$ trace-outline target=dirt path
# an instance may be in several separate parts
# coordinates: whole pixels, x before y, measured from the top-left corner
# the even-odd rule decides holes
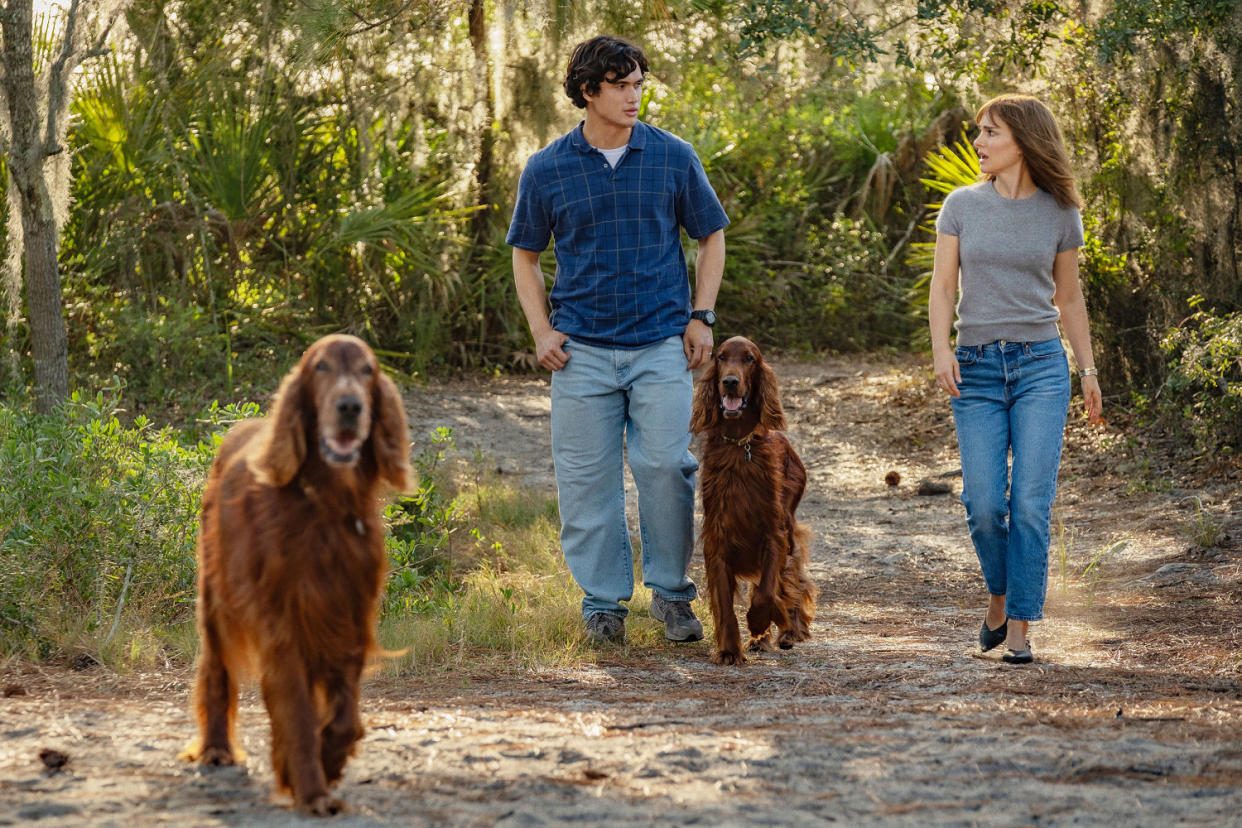
[[[1155,447],[1114,427],[1103,436],[1075,426],[1070,433],[1054,526],[1064,528],[1067,564],[1053,551],[1047,620],[1032,629],[1037,665],[1014,669],[972,647],[985,599],[957,497],[960,485],[947,406],[933,395],[920,362],[835,359],[813,363],[777,361],[794,440],[812,476],[800,515],[816,532],[813,567],[822,592],[814,640],[787,653],[763,654],[741,669],[712,666],[708,643],[608,650],[585,666],[490,678],[468,673],[430,680],[374,679],[364,691],[367,734],[339,789],[353,810],[333,824],[468,825],[614,824],[809,825],[1242,825],[1242,549],[1238,463],[1195,468],[1193,478],[1167,465]],[[0,824],[81,825],[281,825],[301,822],[272,791],[265,718],[253,692],[244,697],[246,767],[203,771],[173,758],[193,728],[185,711],[190,675],[184,666],[136,676],[7,665],[0,679],[23,694],[0,699]],[[453,425],[461,452],[480,451],[529,486],[551,487],[544,380],[456,383],[411,394],[414,434]],[[1224,539],[1208,549],[1195,542],[1197,507]],[[64,772],[47,773],[37,756],[46,747],[71,756]],[[951,486],[951,495],[917,495],[923,480]],[[889,470],[901,474],[900,486],[884,484]],[[655,624],[636,612],[630,625]]]

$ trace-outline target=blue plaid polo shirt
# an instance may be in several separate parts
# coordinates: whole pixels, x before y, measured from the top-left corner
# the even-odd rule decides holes
[[[522,173],[507,241],[508,245],[541,253],[554,236],[557,267],[550,297],[552,327],[586,344],[627,349],[640,348],[684,332],[691,308],[688,272],[679,234],[682,227],[693,239],[702,239],[730,223],[691,145],[670,133],[639,121],[633,128],[627,149],[615,168],[583,137],[582,124],[533,155]]]

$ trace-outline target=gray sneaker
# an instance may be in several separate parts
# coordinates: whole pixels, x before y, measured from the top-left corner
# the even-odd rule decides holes
[[[587,617],[585,623],[586,631],[593,644],[625,643],[625,621],[621,616],[604,612],[595,612]]]
[[[673,641],[696,641],[703,638],[703,627],[697,619],[688,601],[673,601],[665,599],[657,594],[653,594],[650,606],[650,615],[657,620],[664,622],[666,638]]]

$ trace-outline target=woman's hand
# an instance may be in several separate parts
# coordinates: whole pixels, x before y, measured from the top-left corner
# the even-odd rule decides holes
[[[1089,423],[1094,424],[1102,424],[1102,394],[1096,375],[1087,375],[1080,378],[1081,387]]]
[[[951,396],[957,398],[961,397],[957,386],[961,381],[960,368],[954,351],[950,349],[939,349],[933,351],[934,370],[935,384]]]

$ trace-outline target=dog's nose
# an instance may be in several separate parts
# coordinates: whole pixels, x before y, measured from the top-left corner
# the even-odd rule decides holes
[[[336,406],[337,412],[342,421],[351,423],[356,421],[362,410],[362,403],[359,397],[351,394],[345,395],[338,399]]]
[[[731,393],[736,391],[740,382],[739,378],[733,375],[727,375],[722,380],[722,385],[725,390]]]

